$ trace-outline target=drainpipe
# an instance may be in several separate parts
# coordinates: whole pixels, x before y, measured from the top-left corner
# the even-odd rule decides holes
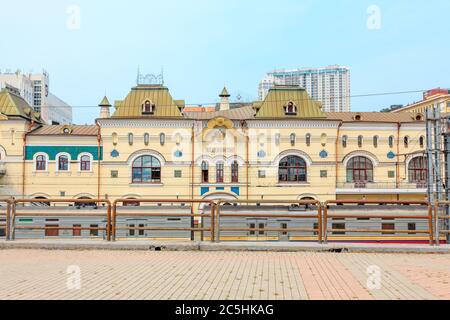
[[[101,153],[101,128],[98,122],[96,122],[97,130],[98,130],[97,134],[98,150],[97,154],[98,160],[97,159],[98,170],[98,174],[97,180],[98,188],[97,192],[98,194],[97,198],[100,199],[101,197]]]
[[[194,200],[194,167],[195,155],[194,157],[195,145],[195,122],[194,122],[192,126],[191,143],[192,148],[191,153],[191,200]],[[193,205],[191,205],[191,212],[193,209]]]
[[[343,122],[341,121],[338,126],[337,131],[336,143],[335,147],[336,159],[335,170],[336,170],[335,174],[335,178],[336,188],[338,188],[339,172],[339,154],[338,149],[339,151],[339,144],[340,130],[343,124]]]
[[[32,127],[33,127],[35,123],[32,119],[26,130],[23,136],[23,152],[22,171],[22,198],[25,198],[25,192],[26,174],[26,156],[27,136],[30,131],[31,133]]]
[[[249,138],[248,127],[246,121],[243,121],[243,125],[245,130],[246,136],[246,199],[248,202],[249,198]]]
[[[397,122],[397,154],[396,173],[396,182],[397,196],[397,200],[400,200],[400,196],[398,192],[398,191],[400,184],[400,135],[401,123],[399,122]]]

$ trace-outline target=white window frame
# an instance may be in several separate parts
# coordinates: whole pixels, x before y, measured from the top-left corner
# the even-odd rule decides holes
[[[62,153],[58,153],[55,157],[55,160],[56,172],[70,172],[71,170],[71,158],[70,154],[65,152],[60,152]],[[66,170],[59,170],[59,158],[62,156],[67,156],[68,158],[68,169]]]
[[[77,158],[78,164],[78,172],[93,172],[93,155],[90,153],[86,152],[78,155],[78,160]],[[81,170],[81,159],[83,156],[87,156],[89,157],[90,165],[90,170]]]
[[[44,172],[49,172],[49,157],[47,153],[43,152],[37,152],[39,153],[35,153],[33,157],[33,172],[41,172],[46,173]],[[45,158],[46,166],[45,170],[37,170],[37,157],[40,156],[44,156]]]

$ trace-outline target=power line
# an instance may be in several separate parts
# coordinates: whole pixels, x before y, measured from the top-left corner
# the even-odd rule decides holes
[[[372,93],[352,95],[342,95],[342,98],[357,98],[370,97],[383,96],[398,95],[418,93],[422,93],[428,90],[426,89],[424,90],[420,90],[400,91],[388,92],[376,93]],[[219,102],[205,102],[201,103],[194,103],[186,104],[183,106],[200,106],[211,105],[215,105]],[[71,108],[99,108],[99,105],[87,105],[85,106],[71,106]],[[244,105],[248,105],[252,104],[258,101],[254,101],[250,102],[230,102],[232,103],[236,103]],[[46,108],[67,108],[67,106],[43,106]],[[313,99],[309,97],[308,98],[297,100],[300,101],[318,101]],[[281,100],[263,100],[262,102],[281,102]],[[174,103],[169,105],[157,105],[163,107],[167,107],[176,106]],[[442,89],[445,90],[450,90],[450,89]]]

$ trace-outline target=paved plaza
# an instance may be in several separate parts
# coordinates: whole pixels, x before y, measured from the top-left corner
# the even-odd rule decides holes
[[[226,300],[241,299],[245,300],[258,299],[391,299],[395,300],[414,299],[450,299],[450,254],[392,254],[370,253],[324,253],[302,252],[291,253],[271,252],[187,252],[119,251],[33,250],[12,249],[0,251],[0,299],[217,299]]]

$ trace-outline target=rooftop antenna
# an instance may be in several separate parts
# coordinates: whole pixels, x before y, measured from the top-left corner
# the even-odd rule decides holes
[[[136,84],[139,85],[140,75],[140,67],[138,64],[137,73]]]
[[[161,66],[161,82],[164,87],[164,68],[165,67]]]

